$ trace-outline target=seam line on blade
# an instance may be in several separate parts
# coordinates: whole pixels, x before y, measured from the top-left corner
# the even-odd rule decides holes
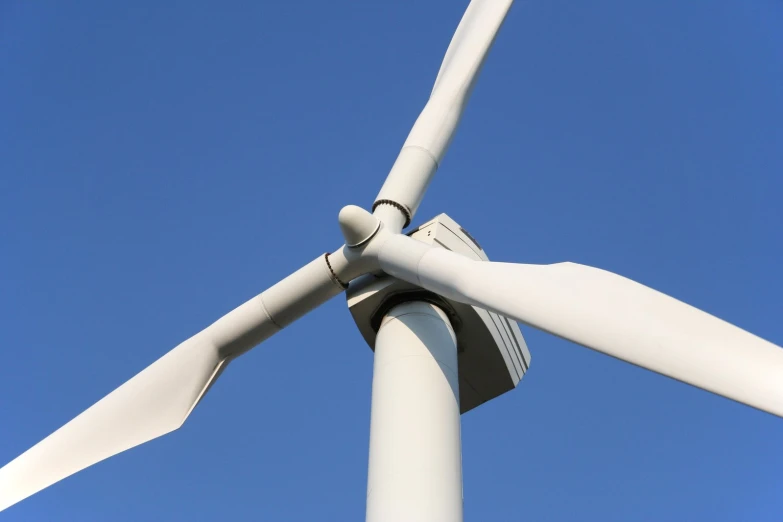
[[[409,148],[419,149],[428,155],[432,160],[435,165],[437,171],[440,167],[439,162],[430,150],[425,147],[418,145],[405,145],[402,150]]]
[[[420,270],[420,266],[422,261],[432,250],[428,250],[419,258],[416,264],[415,273],[418,284],[420,287],[424,288],[421,282]],[[433,292],[435,293],[441,297],[443,297],[443,296],[437,293],[437,292]]]
[[[272,324],[273,324],[279,329],[277,330],[281,330],[283,329],[274,319],[268,311],[266,307],[263,299],[264,297],[264,293],[262,293],[259,297],[259,301],[262,309],[265,314]]]

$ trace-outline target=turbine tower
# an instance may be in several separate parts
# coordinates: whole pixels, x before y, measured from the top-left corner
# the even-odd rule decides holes
[[[431,93],[369,211],[348,204],[337,218],[346,243],[331,253],[319,256],[275,285],[230,312],[179,345],[150,366],[0,470],[0,511],[91,465],[180,428],[229,363],[343,291],[354,321],[375,354],[373,379],[367,502],[367,521],[462,521],[460,415],[516,387],[530,367],[531,357],[517,321],[603,353],[778,416],[783,416],[783,349],[689,305],[611,272],[572,263],[538,265],[491,262],[476,239],[444,213],[409,231],[426,190],[448,148],[487,55],[513,0],[473,0],[469,5],[446,52]]]

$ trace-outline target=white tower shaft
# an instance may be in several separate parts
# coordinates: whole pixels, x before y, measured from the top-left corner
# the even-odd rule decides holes
[[[459,522],[463,521],[460,419],[456,337],[445,313],[436,306],[422,302],[408,302],[394,307],[384,318],[376,338],[373,382],[367,505],[367,522]]]

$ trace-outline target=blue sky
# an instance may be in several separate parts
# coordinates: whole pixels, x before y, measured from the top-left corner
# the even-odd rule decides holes
[[[0,463],[7,462],[210,322],[342,241],[335,217],[345,203],[369,207],[427,95],[466,1],[322,2],[23,2],[0,3],[0,347]],[[454,141],[415,221],[446,211],[477,238],[494,260],[542,264],[569,260],[613,270],[674,296],[783,345],[783,206],[783,4],[776,0],[518,1],[506,20]],[[463,416],[465,520],[608,521],[771,521],[783,518],[783,421],[525,327],[533,359],[530,371],[517,389]],[[372,354],[353,325],[340,296],[232,364],[181,430],[84,471],[4,512],[2,521],[202,520],[339,521],[364,519]]]

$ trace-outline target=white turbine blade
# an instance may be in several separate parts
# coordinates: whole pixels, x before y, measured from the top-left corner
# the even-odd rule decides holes
[[[66,477],[107,458],[179,428],[225,364],[214,345],[203,336],[196,336],[183,343],[45,439],[0,470],[0,511]]]
[[[376,200],[376,206],[382,201],[392,201],[406,209],[408,220],[415,214],[429,182],[437,169],[453,137],[483,64],[513,0],[472,0],[467,9],[455,33],[442,63],[429,100],[414,125]]]
[[[428,151],[439,164],[452,138],[484,62],[513,0],[473,0],[469,5],[453,37],[440,68],[429,100],[423,111],[414,125],[404,145],[418,147]]]
[[[404,236],[397,236],[388,241],[381,251],[380,260],[382,268],[390,274],[457,301],[484,308],[617,358],[776,415],[783,417],[783,349],[709,314],[634,281],[606,271],[578,264],[530,265],[473,261],[444,249],[429,247]]]
[[[344,288],[330,270],[325,256],[321,256],[285,279],[227,314],[204,330],[182,343],[141,372],[45,439],[0,469],[0,511],[53,484],[91,465],[179,428],[229,362],[303,315],[341,292]]]

